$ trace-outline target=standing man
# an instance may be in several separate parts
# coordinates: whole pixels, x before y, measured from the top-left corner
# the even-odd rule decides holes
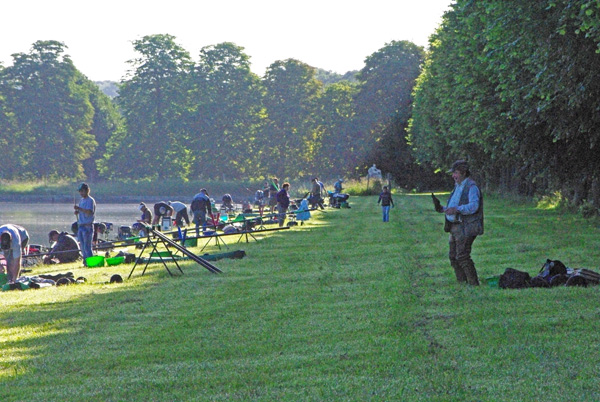
[[[277,195],[280,190],[278,183],[278,179],[276,178],[272,178],[270,183],[268,187],[269,201],[270,213],[273,213],[275,208],[277,204]]]
[[[0,227],[0,249],[3,253],[6,260],[7,280],[9,284],[15,283],[20,274],[23,251],[27,249],[29,237],[27,231],[18,225],[6,224],[1,226]]]
[[[190,208],[193,215],[193,221],[195,224],[196,233],[196,237],[200,236],[199,235],[199,230],[200,226],[205,227],[206,225],[206,217],[207,211],[212,217],[212,212],[211,201],[208,194],[206,189],[202,188],[199,193],[194,196]]]
[[[455,187],[451,194],[446,207],[436,208],[437,212],[444,212],[446,220],[444,230],[449,233],[449,258],[458,282],[465,282],[471,285],[479,285],[478,277],[474,263],[471,257],[472,244],[477,236],[483,234],[484,230],[483,198],[477,184],[470,177],[469,164],[464,160],[457,160],[449,171],[455,182]],[[434,205],[436,199],[434,196]]]
[[[382,205],[382,210],[383,222],[389,222],[389,215],[390,207],[394,207],[394,203],[393,200],[392,195],[387,186],[383,186],[382,192],[380,193],[379,198],[377,203]]]
[[[311,197],[309,199],[310,204],[314,208],[316,204],[319,208],[324,209],[323,202],[322,194],[326,191],[322,182],[319,181],[318,177],[314,177],[311,181],[312,181]]]
[[[276,195],[278,215],[279,227],[283,227],[286,217],[287,211],[289,207],[290,203],[289,193],[288,192],[290,185],[289,183],[285,182],[282,186],[281,190]]]
[[[82,183],[78,188],[81,198],[79,204],[74,206],[74,212],[77,217],[77,236],[79,243],[80,243],[84,266],[87,266],[87,258],[93,255],[92,248],[92,244],[94,232],[94,223],[96,204],[95,200],[90,195],[90,188],[88,184]]]

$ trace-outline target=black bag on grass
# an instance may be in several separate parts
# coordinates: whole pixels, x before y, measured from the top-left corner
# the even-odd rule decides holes
[[[557,260],[553,260],[547,259],[546,263],[542,267],[538,276],[542,277],[549,282],[551,278],[557,275],[567,275],[567,269],[565,265],[561,261]]]
[[[506,268],[505,272],[500,276],[499,283],[499,288],[507,288],[512,289],[525,288],[530,287],[531,281],[530,275],[526,272],[521,271],[511,268]]]

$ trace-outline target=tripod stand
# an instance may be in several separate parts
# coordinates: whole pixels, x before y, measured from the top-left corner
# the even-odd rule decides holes
[[[161,254],[157,249],[157,244],[163,244],[170,256],[172,254],[169,246],[180,252],[208,270],[213,273],[221,273],[222,271],[212,264],[191,252],[184,247],[178,244],[150,226],[145,226],[148,233],[147,239],[127,279],[131,277],[139,261],[142,261],[142,256],[146,248],[150,245],[153,247],[151,252],[156,252],[170,276],[173,276]],[[183,272],[176,259],[172,258],[182,275]],[[142,275],[143,276],[151,260],[149,258],[146,263]],[[157,239],[155,240],[151,240],[151,235]]]

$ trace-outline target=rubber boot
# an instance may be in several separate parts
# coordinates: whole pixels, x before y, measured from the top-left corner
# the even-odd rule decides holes
[[[469,260],[460,261],[460,265],[463,269],[464,273],[465,273],[468,284],[476,286],[480,285],[479,284],[477,273],[475,266],[472,260],[468,259]]]
[[[457,281],[460,283],[466,283],[467,281],[467,277],[464,270],[459,264],[457,261],[451,261],[451,266],[453,267],[456,277]]]

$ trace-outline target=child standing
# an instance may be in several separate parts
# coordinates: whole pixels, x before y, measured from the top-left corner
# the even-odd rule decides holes
[[[393,207],[394,203],[392,197],[392,195],[387,186],[383,186],[383,191],[379,194],[378,204],[380,204],[381,202],[383,217],[383,222],[389,222],[389,214],[390,206]]]

